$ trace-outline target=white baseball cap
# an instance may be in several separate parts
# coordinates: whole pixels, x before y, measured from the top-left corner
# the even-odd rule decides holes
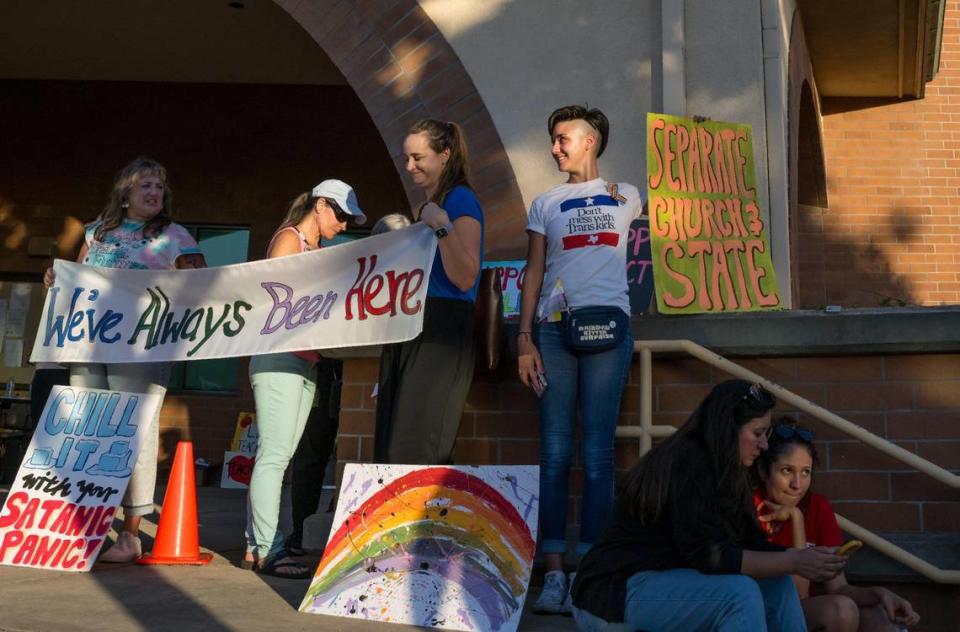
[[[342,211],[351,216],[353,220],[356,224],[362,224],[366,222],[366,216],[360,208],[358,204],[357,195],[351,186],[341,180],[333,179],[329,179],[321,182],[312,189],[311,194],[314,198],[319,197],[328,198],[334,201]]]

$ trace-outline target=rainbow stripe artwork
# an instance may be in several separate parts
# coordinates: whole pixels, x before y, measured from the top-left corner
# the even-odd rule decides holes
[[[539,496],[537,466],[420,466],[369,464],[347,464],[329,541],[299,611],[453,630],[480,632],[513,632],[519,623],[535,553]]]

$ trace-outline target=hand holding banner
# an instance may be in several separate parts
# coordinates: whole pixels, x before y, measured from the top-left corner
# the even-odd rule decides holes
[[[423,308],[437,240],[430,228],[418,223],[406,229],[298,255],[209,269],[166,271],[129,270],[91,267],[59,260],[55,262],[56,283],[48,290],[31,362],[153,362],[245,356],[277,352],[383,344],[410,340],[422,330]]]

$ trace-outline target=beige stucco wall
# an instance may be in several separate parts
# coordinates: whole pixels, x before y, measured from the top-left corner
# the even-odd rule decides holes
[[[769,211],[766,139],[766,122],[761,24],[761,16],[757,0],[725,0],[720,8],[715,0],[685,0],[685,21],[686,43],[685,57],[687,113],[708,116],[715,120],[745,123],[752,125],[758,191],[764,211]]]
[[[792,296],[793,282],[790,276],[793,267],[789,264],[796,254],[791,252],[790,221],[790,184],[791,146],[789,141],[790,131],[790,45],[797,9],[795,0],[763,0],[762,9],[767,125],[767,151],[770,158],[768,167],[770,218],[770,238],[773,260],[778,276],[782,302],[792,308],[796,297]]]
[[[659,20],[653,13],[660,0],[605,0],[601,3],[575,0],[420,0],[422,6],[451,44],[471,76],[503,139],[527,207],[535,196],[563,181],[550,155],[546,119],[553,108],[573,103],[585,103],[602,109],[611,121],[610,141],[601,162],[601,173],[607,180],[626,181],[641,185],[646,167],[644,145],[646,113],[652,107],[651,60],[658,52]]]
[[[758,193],[766,224],[781,297],[785,305],[790,305],[790,264],[788,222],[787,95],[789,24],[783,16],[792,12],[794,0],[725,0],[721,5],[712,0],[685,0],[685,60],[687,113],[709,116],[714,119],[750,124],[752,128]]]
[[[584,101],[603,109],[612,122],[611,142],[601,162],[601,172],[607,179],[632,181],[642,187],[645,170],[645,116],[650,109],[750,124],[753,130],[758,191],[770,234],[772,251],[781,289],[789,291],[789,260],[787,226],[787,169],[786,116],[789,27],[795,0],[684,0],[680,11],[673,0],[609,0],[586,2],[575,0],[420,0],[421,5],[452,45],[474,81],[506,146],[527,206],[536,195],[561,181],[549,154],[545,118],[553,106]],[[666,40],[677,42],[679,47],[663,53]],[[664,106],[664,95],[669,93],[671,102]]]

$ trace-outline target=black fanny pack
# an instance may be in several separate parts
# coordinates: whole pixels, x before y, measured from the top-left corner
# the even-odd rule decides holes
[[[565,342],[571,350],[579,352],[598,352],[610,350],[621,344],[625,337],[629,324],[629,317],[621,308],[606,306],[590,306],[563,312],[562,326]]]

